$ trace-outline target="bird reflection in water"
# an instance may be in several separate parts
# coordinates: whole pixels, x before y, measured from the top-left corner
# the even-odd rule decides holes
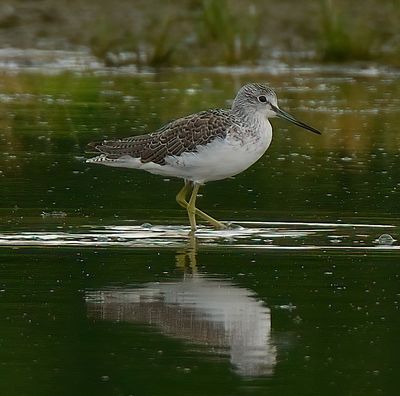
[[[176,265],[183,270],[183,280],[148,283],[138,287],[134,285],[125,287],[99,290],[87,292],[86,297],[88,316],[97,320],[121,321],[135,323],[144,323],[157,327],[163,334],[188,341],[193,345],[204,345],[210,348],[210,352],[223,355],[228,354],[235,373],[247,377],[271,375],[275,366],[277,352],[271,338],[271,310],[250,291],[225,280],[207,277],[198,272],[196,261],[196,241],[193,235],[187,247],[176,254]]]

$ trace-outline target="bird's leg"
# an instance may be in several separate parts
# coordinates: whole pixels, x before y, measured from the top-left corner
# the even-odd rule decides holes
[[[196,230],[196,217],[195,219],[196,211],[196,206],[195,208],[196,200],[197,196],[200,185],[196,183],[193,184],[193,189],[188,203],[187,210],[189,218],[190,225],[193,232]]]
[[[213,226],[218,229],[226,229],[227,227],[226,225],[215,219],[204,212],[196,208],[196,214],[204,220],[211,224]]]
[[[218,229],[226,229],[227,227],[222,223],[195,207],[195,203],[196,201],[197,195],[200,185],[198,184],[194,184],[194,185],[191,197],[187,208],[189,215],[189,220],[190,218],[190,212],[188,211],[194,210],[194,214],[197,215],[209,223],[213,226]],[[192,202],[193,207],[190,207],[190,206]],[[194,220],[194,225],[195,223],[195,218]]]
[[[183,187],[178,193],[176,197],[176,200],[179,205],[184,208],[187,209],[189,204],[186,199],[186,195],[190,190],[192,186],[193,185],[189,182],[185,181],[185,185]],[[218,229],[226,229],[227,227],[222,223],[205,213],[197,208],[195,208],[195,214],[212,225],[213,226]]]
[[[186,199],[187,194],[190,190],[191,189],[191,185],[190,182],[185,181],[185,183],[181,190],[180,190],[176,196],[176,200],[179,205],[184,208],[187,209],[188,203]]]

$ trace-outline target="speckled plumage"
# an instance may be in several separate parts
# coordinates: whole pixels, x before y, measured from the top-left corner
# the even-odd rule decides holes
[[[117,159],[124,156],[130,156],[134,158],[139,158],[142,163],[152,162],[159,165],[165,165],[165,158],[168,156],[179,156],[185,152],[193,152],[197,151],[198,146],[203,146],[209,143],[216,138],[224,139],[229,129],[237,128],[240,124],[240,120],[235,118],[230,111],[219,109],[214,109],[200,112],[172,121],[153,133],[125,138],[116,140],[107,140],[100,142],[91,144],[97,151],[106,155],[103,160],[112,159]]]

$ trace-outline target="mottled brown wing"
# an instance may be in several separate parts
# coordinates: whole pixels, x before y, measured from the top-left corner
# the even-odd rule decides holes
[[[185,152],[192,152],[196,151],[197,146],[206,144],[217,138],[223,138],[227,135],[227,130],[232,127],[234,118],[230,112],[226,110],[208,110],[175,120],[167,124],[156,132],[145,135],[135,136],[118,140],[107,140],[102,142],[89,144],[91,147],[111,158],[118,158],[122,156],[127,155],[140,159],[142,163],[153,162],[161,165],[165,164],[165,156],[178,156]]]

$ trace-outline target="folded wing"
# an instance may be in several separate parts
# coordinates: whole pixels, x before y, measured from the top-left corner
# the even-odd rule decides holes
[[[232,115],[226,110],[208,110],[175,120],[167,124],[155,132],[145,135],[136,136],[115,140],[105,140],[101,142],[94,142],[89,144],[89,152],[94,152],[99,153],[108,159],[113,160],[123,157],[129,156],[133,158],[138,158],[143,163],[152,162],[160,165],[164,165],[166,156],[179,156],[185,152],[192,152],[196,151],[199,145],[205,145],[217,138],[225,138],[228,129],[232,127]]]

